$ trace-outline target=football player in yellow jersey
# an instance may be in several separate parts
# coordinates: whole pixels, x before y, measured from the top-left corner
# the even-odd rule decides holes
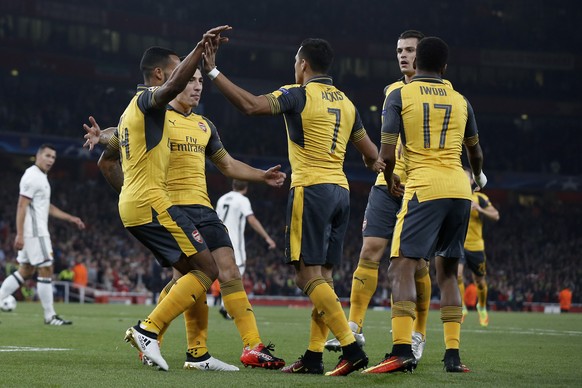
[[[167,180],[167,187],[171,202],[185,213],[189,220],[193,222],[208,246],[218,266],[220,282],[226,309],[234,319],[244,344],[241,362],[245,365],[270,369],[277,369],[284,366],[284,360],[271,355],[272,348],[262,343],[252,308],[242,284],[241,275],[235,261],[233,248],[227,230],[212,207],[207,191],[205,168],[205,161],[207,156],[224,175],[232,178],[266,183],[274,187],[281,187],[286,176],[277,165],[266,171],[256,169],[231,157],[224,148],[214,124],[206,118],[191,112],[199,103],[203,86],[201,72],[197,69],[185,90],[169,103],[168,109],[181,113],[187,121],[185,126],[171,125],[168,129],[169,144],[171,150]],[[207,347],[208,323],[208,308],[204,294],[185,311],[188,346],[187,358],[183,368],[192,369],[231,371],[239,369],[210,356]],[[95,120],[91,119],[92,127],[85,126],[92,144],[109,139],[107,148],[99,162],[99,167],[115,190],[120,192],[124,174],[119,172],[118,156],[119,144],[117,135],[109,136],[110,129],[101,132]],[[176,281],[171,281],[160,295],[160,301],[164,299]],[[159,339],[169,326],[167,325],[159,332]],[[175,280],[180,278],[180,273],[174,272]],[[146,355],[142,360],[151,365]]]
[[[430,37],[422,40],[417,44],[416,61],[417,73],[410,83],[390,94],[384,114],[380,157],[387,162],[384,174],[389,190],[395,186],[393,172],[396,160],[396,145],[399,135],[402,140],[407,178],[402,206],[398,214],[391,249],[391,264],[389,270],[393,298],[392,313],[392,351],[376,366],[366,369],[364,373],[386,373],[411,370],[415,361],[411,345],[417,298],[414,277],[418,260],[434,256],[441,297],[441,317],[444,328],[445,350],[444,362],[446,372],[465,372],[469,370],[461,362],[459,353],[461,314],[461,300],[456,278],[458,261],[461,256],[469,218],[471,190],[461,164],[462,145],[465,144],[472,170],[480,187],[485,186],[486,178],[482,171],[482,153],[478,140],[477,128],[472,107],[462,95],[445,85],[442,79],[448,59],[448,46],[440,38]]]
[[[391,239],[396,221],[396,215],[401,206],[402,198],[394,196],[388,191],[384,177],[381,172],[370,192],[362,226],[363,243],[358,264],[353,276],[350,298],[349,324],[356,338],[362,346],[365,342],[362,330],[367,308],[377,288],[379,264]],[[414,325],[412,348],[416,361],[420,360],[425,345],[426,327],[431,295],[431,283],[427,261],[419,259],[415,276],[415,282],[417,289],[417,307]],[[403,77],[399,80],[387,86],[384,91],[385,103],[390,93],[410,82],[416,71],[413,65],[416,54],[416,47],[419,41],[425,37],[423,33],[413,30],[406,30],[398,37],[396,50],[398,63]],[[400,141],[397,146],[396,164],[394,172],[400,179],[400,183],[404,185],[406,179]],[[339,342],[334,338],[326,342],[325,349],[339,351]]]
[[[323,350],[330,329],[341,344],[343,353],[337,366],[325,375],[336,376],[346,375],[367,365],[368,358],[356,342],[338,298],[332,287],[332,271],[334,266],[340,264],[343,247],[343,240],[349,217],[349,200],[348,183],[343,168],[347,144],[350,140],[362,154],[366,165],[378,172],[384,167],[383,162],[377,160],[377,148],[369,138],[353,104],[343,92],[333,86],[331,77],[327,75],[333,59],[333,53],[329,43],[321,39],[308,39],[303,41],[295,57],[295,84],[283,86],[272,93],[256,96],[234,84],[215,67],[216,44],[208,43],[204,54],[206,71],[209,77],[230,102],[247,115],[283,115],[287,129],[289,158],[292,171],[292,177],[286,219],[286,255],[287,263],[293,264],[296,270],[296,284],[313,301],[310,342],[307,351],[299,360],[282,370],[288,373],[323,374]]]
[[[479,191],[473,191],[471,201],[471,210],[468,229],[464,246],[464,256],[459,260],[458,273],[458,282],[461,295],[463,297],[465,288],[464,281],[464,268],[467,263],[472,273],[473,282],[476,284],[478,291],[478,300],[477,309],[479,316],[480,325],[486,327],[489,322],[487,310],[487,283],[485,278],[486,272],[486,262],[485,247],[483,237],[483,218],[497,222],[500,218],[499,211],[493,206],[486,195]],[[471,183],[471,187],[473,187],[474,181],[472,177],[471,171],[465,170]],[[463,302],[463,319],[467,313],[467,309]]]
[[[119,201],[120,216],[125,227],[139,240],[150,249],[162,266],[171,266],[182,275],[163,300],[158,304],[145,320],[127,330],[125,340],[130,343],[162,370],[168,370],[169,366],[161,355],[158,343],[158,335],[162,329],[204,295],[218,275],[218,269],[199,231],[181,210],[172,205],[166,187],[166,181],[170,152],[168,132],[168,125],[187,125],[186,118],[178,112],[166,110],[166,105],[184,89],[195,72],[200,61],[204,41],[214,37],[221,41],[227,40],[219,35],[230,26],[219,26],[208,31],[194,49],[181,63],[177,55],[169,50],[157,47],[146,50],[140,65],[146,84],[151,84],[151,80],[160,79],[166,81],[159,87],[138,86],[138,91],[125,110],[119,122],[121,164],[123,171],[123,184]]]

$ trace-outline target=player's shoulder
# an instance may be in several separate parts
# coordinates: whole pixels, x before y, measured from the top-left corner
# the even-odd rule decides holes
[[[299,84],[285,84],[287,85],[280,86],[277,90],[276,92],[280,92],[282,94],[288,94],[297,89],[301,89],[303,85]]]
[[[479,198],[480,198],[484,199],[488,201],[489,199],[489,198],[486,194],[481,191],[477,191],[473,193],[478,197]]]
[[[384,91],[384,95],[387,96],[394,90],[397,89],[401,88],[405,85],[404,78],[402,78],[385,86]]]
[[[46,173],[45,175],[36,165],[32,165],[26,169],[22,176],[22,179],[32,180],[36,180],[43,177],[46,177]]]

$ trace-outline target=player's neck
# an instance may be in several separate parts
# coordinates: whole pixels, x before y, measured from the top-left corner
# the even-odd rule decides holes
[[[415,76],[417,78],[427,77],[434,78],[442,78],[442,77],[441,73],[437,72],[425,71],[421,70],[417,70],[417,72]]]

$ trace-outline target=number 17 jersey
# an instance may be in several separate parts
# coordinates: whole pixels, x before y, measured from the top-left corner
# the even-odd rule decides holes
[[[415,194],[419,201],[447,198],[471,199],[471,191],[469,181],[462,167],[461,156],[463,143],[474,146],[478,141],[477,126],[471,105],[462,95],[446,85],[442,79],[433,77],[415,77],[410,83],[391,93],[386,104],[382,129],[382,143],[396,144],[399,133],[404,149],[404,162],[408,178],[404,198],[411,199]]]

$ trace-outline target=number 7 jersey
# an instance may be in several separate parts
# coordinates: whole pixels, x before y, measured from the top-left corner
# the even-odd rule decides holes
[[[427,77],[415,77],[410,83],[391,93],[386,102],[382,132],[382,143],[396,144],[399,133],[404,149],[404,161],[407,177],[405,199],[410,199],[416,194],[419,202],[443,198],[456,198],[471,199],[471,191],[469,181],[462,167],[461,158],[463,142],[471,146],[478,142],[477,126],[471,105],[462,95],[446,85],[441,78]]]
[[[364,138],[366,134],[358,112],[353,104],[344,93],[333,86],[331,77],[326,76],[319,76],[311,79],[303,86],[297,84],[284,86],[272,93],[265,95],[269,101],[272,115],[283,113],[287,130],[289,159],[292,170],[291,187],[308,186],[327,183],[336,184],[349,189],[347,179],[343,170],[343,165],[348,141],[356,142]]]

